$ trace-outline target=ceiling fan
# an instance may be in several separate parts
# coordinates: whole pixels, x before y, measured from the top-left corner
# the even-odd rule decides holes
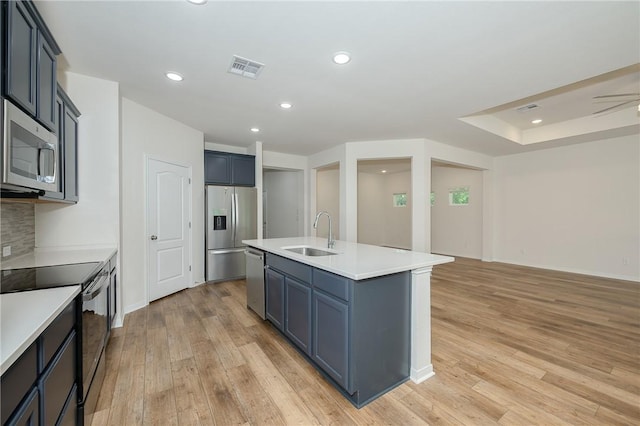
[[[640,109],[640,93],[625,93],[623,94],[614,94],[602,95],[593,97],[595,103],[617,102],[617,104],[595,112],[591,114],[595,115],[610,111],[626,105],[634,103],[638,103]]]

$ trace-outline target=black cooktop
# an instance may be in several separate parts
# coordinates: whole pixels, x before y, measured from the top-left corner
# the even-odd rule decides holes
[[[0,273],[0,294],[42,289],[75,285],[80,285],[84,288],[91,283],[100,270],[101,262],[89,262],[72,264],[3,270]]]

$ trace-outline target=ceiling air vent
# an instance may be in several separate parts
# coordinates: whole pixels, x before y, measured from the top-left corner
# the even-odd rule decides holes
[[[529,104],[524,106],[523,106],[516,109],[516,111],[520,113],[523,113],[536,109],[540,107],[536,104]]]
[[[233,60],[229,69],[228,72],[234,74],[249,78],[256,79],[264,66],[264,64],[234,55]]]

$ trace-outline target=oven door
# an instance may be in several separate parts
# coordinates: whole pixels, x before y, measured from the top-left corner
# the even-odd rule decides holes
[[[4,111],[3,146],[3,164],[2,183],[25,187],[29,189],[59,191],[59,180],[57,176],[58,141],[56,136],[8,101],[4,99],[3,104]]]
[[[82,294],[82,392],[80,396],[82,404],[88,399],[87,395],[91,391],[92,381],[100,360],[106,341],[108,329],[108,290],[109,280],[107,271],[102,271],[93,282]],[[101,384],[97,384],[96,392],[99,392]],[[97,383],[93,383],[94,388]]]

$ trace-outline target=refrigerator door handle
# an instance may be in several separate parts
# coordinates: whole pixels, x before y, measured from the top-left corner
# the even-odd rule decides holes
[[[234,229],[233,227],[234,233],[233,237],[234,241],[234,244],[236,247],[242,245],[238,243],[237,239],[237,235],[239,223],[239,215],[238,194],[234,191],[233,198],[233,202],[235,207],[234,212]]]

